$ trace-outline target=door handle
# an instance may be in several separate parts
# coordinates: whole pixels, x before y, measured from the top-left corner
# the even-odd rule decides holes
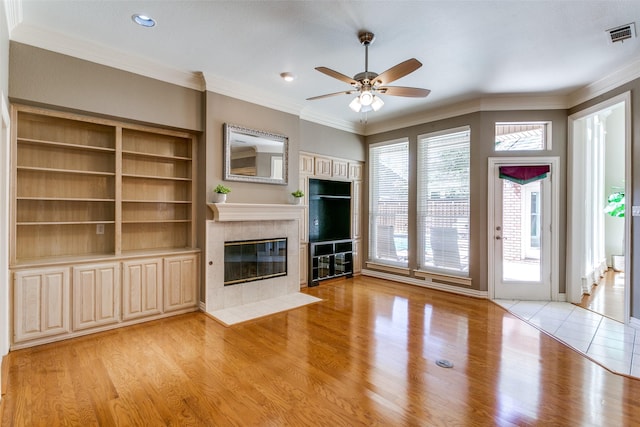
[[[495,236],[496,241],[497,240],[501,240],[502,239],[501,236]]]

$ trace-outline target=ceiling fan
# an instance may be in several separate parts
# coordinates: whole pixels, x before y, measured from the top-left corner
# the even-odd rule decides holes
[[[377,94],[407,97],[426,97],[431,91],[427,89],[395,86],[385,86],[390,83],[413,72],[422,66],[421,62],[414,58],[409,59],[394,66],[380,74],[368,70],[368,47],[374,41],[375,35],[367,31],[361,31],[358,35],[359,41],[365,48],[365,71],[357,74],[352,78],[326,67],[315,67],[316,70],[351,85],[354,89],[312,97],[306,100],[315,100],[338,95],[345,95],[358,94],[349,105],[352,110],[359,112],[377,111],[385,104]]]

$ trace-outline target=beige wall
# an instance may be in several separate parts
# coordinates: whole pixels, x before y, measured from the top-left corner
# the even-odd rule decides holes
[[[9,62],[10,66],[9,87],[12,101],[49,105],[65,109],[91,113],[142,122],[190,130],[200,131],[204,128],[201,113],[201,92],[109,67],[11,41]]]
[[[479,112],[369,136],[365,140],[369,144],[401,138],[408,138],[410,146],[410,178],[409,191],[409,235],[417,236],[416,199],[417,186],[416,179],[417,139],[419,135],[464,126],[471,126],[471,159],[470,166],[471,182],[470,255],[469,270],[473,289],[484,291],[488,290],[487,273],[487,186],[488,158],[502,156],[527,156],[531,153],[497,153],[493,150],[495,121],[552,121],[552,150],[538,153],[539,156],[560,156],[561,169],[559,174],[561,198],[560,208],[560,230],[564,230],[566,223],[566,204],[563,196],[566,192],[566,125],[567,115],[565,110],[550,110],[548,111],[517,111]],[[364,260],[368,257],[368,206],[365,206],[364,223]],[[410,248],[409,268],[416,268],[417,264],[415,241]],[[560,260],[565,258],[565,237],[563,231],[560,235]],[[565,292],[565,282],[561,279],[560,292]],[[564,263],[561,263],[560,278],[564,277]],[[368,185],[364,191],[364,199],[368,201]]]
[[[227,198],[227,202],[242,203],[288,203],[290,193],[296,190],[298,186],[298,155],[300,143],[300,120],[297,116],[211,92],[206,92],[206,126],[205,147],[206,163],[204,181],[206,185],[207,200],[211,200],[211,189],[223,181],[223,124],[228,123],[270,133],[287,136],[289,143],[288,164],[289,162],[288,185],[283,185],[241,182],[223,182],[232,190]]]
[[[366,156],[365,143],[365,139],[363,136],[344,131],[303,120],[300,123],[300,130],[301,134],[300,143],[300,150],[307,152],[348,159],[358,161],[364,161]]]

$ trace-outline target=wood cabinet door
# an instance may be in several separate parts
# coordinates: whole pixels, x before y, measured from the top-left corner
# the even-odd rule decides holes
[[[118,322],[119,318],[119,296],[120,292],[119,267],[118,262],[94,265],[85,265],[73,268],[73,330],[80,330]]]
[[[315,176],[320,177],[332,177],[332,160],[328,158],[320,157],[315,157]]]
[[[361,250],[362,246],[360,240],[354,240],[353,243],[353,274],[357,274],[361,273],[362,267],[362,255]]]
[[[308,244],[301,244],[299,248],[300,273],[300,284],[306,286],[308,281]]]
[[[162,258],[153,258],[155,259],[135,260],[123,262],[123,290],[122,311],[124,320],[138,318],[162,313],[162,289],[163,285],[162,266]]]
[[[335,179],[336,178],[348,179],[348,170],[349,172],[348,162],[340,160],[335,160],[335,158],[332,162],[332,175]]]
[[[352,180],[362,180],[363,168],[362,164],[358,163],[349,163],[349,179]]]
[[[14,307],[14,342],[20,342],[33,339],[68,333],[69,329],[69,268],[59,268],[57,269],[38,269],[15,272],[14,277],[14,287],[13,291]]]
[[[164,308],[165,312],[185,308],[190,308],[196,306],[198,302],[197,300],[199,283],[198,278],[198,259],[197,255],[188,255],[165,258],[164,263]]]
[[[299,170],[301,174],[305,174],[312,175],[314,174],[314,156],[305,154],[300,154],[299,159]]]

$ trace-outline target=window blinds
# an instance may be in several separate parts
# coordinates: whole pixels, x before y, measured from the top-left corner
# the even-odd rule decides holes
[[[379,263],[400,266],[407,266],[408,224],[408,167],[409,153],[407,140],[370,147],[370,204],[369,259]]]
[[[417,201],[419,264],[422,269],[439,271],[462,276],[468,276],[469,258],[470,176],[470,132],[468,128],[442,133],[425,135],[418,137],[418,194]]]

